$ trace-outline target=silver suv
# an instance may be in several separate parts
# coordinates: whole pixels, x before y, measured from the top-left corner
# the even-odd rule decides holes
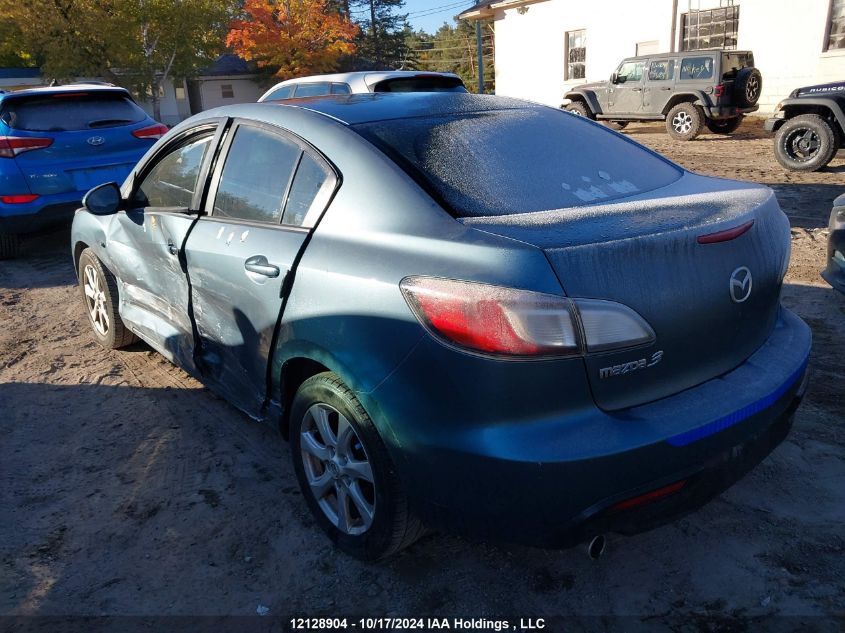
[[[705,125],[714,133],[729,134],[736,130],[745,114],[756,111],[762,87],[762,75],[754,66],[754,57],[751,51],[727,51],[716,49],[635,57],[623,60],[608,80],[577,86],[564,95],[569,102],[562,107],[575,114],[602,121],[619,130],[632,121],[665,120],[668,133],[677,140],[691,140],[697,137]]]

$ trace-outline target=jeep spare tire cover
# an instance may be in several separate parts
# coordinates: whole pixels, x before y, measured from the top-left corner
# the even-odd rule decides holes
[[[755,106],[759,100],[762,90],[762,76],[758,68],[748,67],[740,70],[734,82],[733,94],[736,105],[742,108]]]

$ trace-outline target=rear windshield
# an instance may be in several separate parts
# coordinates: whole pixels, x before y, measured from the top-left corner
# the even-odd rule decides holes
[[[373,92],[467,92],[462,81],[458,78],[454,77],[414,77],[410,78],[397,78],[382,80],[373,86]]]
[[[57,93],[57,94],[10,99],[4,103],[0,119],[13,129],[32,131],[64,131],[97,129],[137,123],[145,119],[147,114],[123,93]]]
[[[387,154],[421,184],[439,197],[457,217],[507,215],[574,207],[609,201],[662,187],[678,179],[682,173],[680,169],[629,140],[602,127],[565,112],[547,108],[526,108],[373,122],[354,126],[357,131]]]

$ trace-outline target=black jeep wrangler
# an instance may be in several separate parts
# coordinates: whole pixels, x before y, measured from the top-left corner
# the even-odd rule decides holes
[[[785,168],[798,171],[815,171],[823,168],[833,159],[839,148],[845,147],[845,80],[827,84],[798,88],[776,106],[774,118],[766,119],[765,130],[775,133],[775,154],[778,161]]]
[[[570,103],[564,106],[569,112],[605,122],[619,130],[631,121],[665,120],[668,133],[678,140],[693,140],[705,125],[714,133],[729,134],[738,127],[744,114],[756,111],[762,87],[762,75],[755,67],[753,53],[749,51],[727,51],[716,49],[635,57],[624,60],[607,81],[577,86],[565,94]]]

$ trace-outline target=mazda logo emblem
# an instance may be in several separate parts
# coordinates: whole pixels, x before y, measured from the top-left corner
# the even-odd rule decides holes
[[[87,144],[94,146],[99,146],[105,143],[105,138],[101,136],[94,136],[87,139]]]
[[[729,287],[732,301],[736,303],[742,303],[748,299],[752,290],[752,277],[751,272],[747,267],[743,266],[733,271],[730,277],[730,282]]]

